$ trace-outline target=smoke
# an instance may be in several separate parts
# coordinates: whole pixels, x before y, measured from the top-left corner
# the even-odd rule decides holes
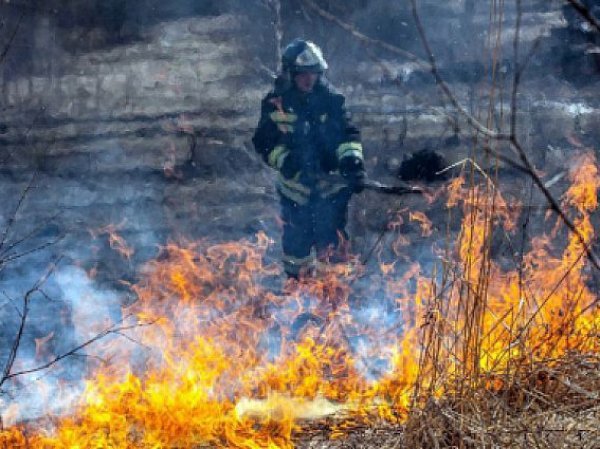
[[[120,297],[114,291],[97,289],[94,284],[83,269],[73,266],[68,266],[56,272],[55,279],[58,287],[61,291],[64,302],[71,308],[71,318],[74,328],[73,335],[74,341],[86,341],[92,338],[100,332],[121,319]]]
[[[58,268],[41,291],[51,293],[54,298],[50,299],[49,294],[32,296],[32,304],[17,357],[12,369],[12,373],[35,369],[71,351],[78,346],[92,339],[121,320],[120,296],[115,291],[99,289],[82,268],[70,265]],[[70,411],[83,391],[88,358],[96,356],[97,344],[93,344],[53,364],[46,369],[18,376],[7,382],[7,386],[0,396],[0,405],[3,421],[6,425]],[[100,341],[104,345],[116,337],[108,336]]]
[[[157,61],[137,47],[123,47],[97,54],[91,40],[87,49],[94,58],[106,57],[98,67],[111,72],[97,84],[110,94],[99,98],[100,109],[87,111],[91,125],[68,121],[39,133],[44,143],[53,139],[53,133],[65,137],[65,143],[75,154],[47,164],[39,196],[33,199],[32,210],[25,218],[37,223],[43,214],[56,208],[64,213],[58,228],[73,231],[60,249],[68,252],[68,265],[60,265],[39,294],[33,296],[28,323],[15,368],[33,367],[84,342],[120,320],[124,293],[117,284],[122,279],[135,280],[137,266],[155,255],[158,246],[175,232],[194,237],[208,233],[213,240],[227,240],[264,229],[272,237],[281,235],[271,217],[257,216],[257,207],[272,207],[264,197],[245,202],[251,194],[235,169],[223,173],[211,172],[210,156],[227,166],[219,143],[211,143],[213,119],[202,125],[207,137],[199,140],[199,153],[208,160],[206,170],[191,180],[165,182],[158,159],[165,159],[168,146],[150,134],[165,124],[165,120],[152,129],[142,122],[159,120],[152,116],[130,118],[132,112],[163,112],[198,101],[189,91],[170,93],[171,104],[162,91],[152,91],[160,64],[173,70],[164,79],[187,85],[199,79],[189,61],[177,68],[171,59]],[[191,35],[207,24],[200,22],[196,31],[184,17],[229,9],[248,17],[243,26],[255,25],[262,35],[253,44],[263,61],[271,62],[272,44],[266,9],[233,0],[220,4],[189,1],[154,4],[157,8],[141,8],[141,2],[128,2],[121,14],[115,2],[102,3],[97,20],[103,29],[115,32],[116,42],[98,39],[98,45],[126,45],[126,39],[146,34],[152,45],[167,47],[175,59],[178,47],[197,39]],[[284,42],[299,35],[321,43],[332,66],[333,79],[377,85],[383,77],[372,56],[382,57],[399,79],[418,97],[421,85],[415,65],[405,65],[384,52],[365,53],[365,48],[341,30],[310,13],[310,22],[295,1],[283,12],[286,23]],[[0,407],[5,425],[71,409],[82,392],[87,362],[98,354],[96,344],[60,362],[48,370],[17,378],[0,397]],[[403,316],[394,293],[369,290],[369,280],[357,282],[357,290],[364,289],[366,301],[353,303],[349,311],[354,325],[365,330],[353,332],[347,337],[359,370],[368,379],[379,379],[389,368],[389,350],[402,330]],[[485,39],[479,19],[457,10],[455,1],[448,6],[420,10],[441,68],[456,65],[442,74],[451,81],[474,83],[482,79],[481,47]],[[381,0],[357,3],[340,16],[370,35],[419,54],[423,54],[406,3]],[[31,256],[2,272],[5,297],[0,304],[0,340],[3,344],[0,361],[4,361],[19,321],[20,297],[38,280],[54,254],[43,253]],[[260,345],[269,360],[277,359],[285,338],[293,339],[309,326],[318,330],[325,324],[319,299],[306,295],[299,304],[290,300],[282,309],[267,309],[275,324],[267,330]],[[223,81],[220,54],[229,51],[220,40],[220,28],[230,26],[226,21],[214,21],[214,51],[216,60],[201,63],[206,77],[215,71],[213,86],[201,84],[201,96],[222,98],[245,102],[239,109],[248,108],[248,99],[231,95],[249,87],[240,72],[256,73],[255,61],[241,60],[237,52],[227,55],[240,70],[233,71],[235,91]],[[91,239],[86,226],[98,227],[123,223],[122,235],[135,252],[131,260],[123,260],[109,246],[105,234]],[[62,114],[79,99],[65,98],[66,92],[87,90],[84,77],[69,79],[56,99],[51,92],[39,97],[50,103],[47,114]],[[422,277],[432,275],[437,259],[431,251],[431,241],[411,242],[405,259],[420,261]],[[126,71],[144,65],[148,69],[135,74],[150,94],[122,104],[118,92],[128,90]],[[543,103],[552,108],[563,108],[568,115],[592,124],[594,111],[586,101],[562,102]],[[243,137],[250,113],[244,112],[214,124]],[[365,104],[371,110],[379,109],[392,133],[400,131],[393,126],[394,109],[375,101]],[[70,45],[59,40],[34,51],[63,57]],[[69,18],[59,13],[59,27],[90,20],[89,11],[82,11]],[[145,60],[138,66],[118,65],[120,50]],[[399,279],[412,262],[399,260],[394,268]],[[381,160],[390,155],[365,145],[370,156]],[[6,195],[15,183],[3,177],[0,182]],[[372,139],[380,139],[378,121],[367,134]],[[83,126],[90,141],[77,142]],[[227,186],[220,190],[202,187],[202,183]],[[105,114],[104,122],[96,126],[94,114]],[[508,8],[504,26],[514,25]],[[65,62],[56,57],[52,71]],[[238,204],[226,197],[233,194],[241,198]],[[253,167],[245,172],[256,183]],[[44,37],[52,35],[47,19]],[[18,89],[29,89],[25,78]],[[302,314],[302,318],[292,323],[289,318]],[[8,218],[5,211],[0,211],[0,221]],[[406,280],[408,294],[414,280]],[[285,326],[292,328],[288,335],[281,332]],[[277,259],[279,254],[268,253],[269,259]],[[563,133],[563,126],[555,126],[556,132]],[[68,83],[81,83],[81,90]],[[160,357],[160,347],[151,356]],[[183,144],[177,155],[186,152]],[[383,200],[374,206],[382,209]],[[379,90],[372,97],[381,98]],[[373,261],[367,269],[376,268]]]

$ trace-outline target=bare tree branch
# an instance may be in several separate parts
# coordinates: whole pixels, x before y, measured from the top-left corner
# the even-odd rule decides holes
[[[17,21],[17,23],[11,35],[8,40],[7,45],[6,43],[5,47],[0,55],[0,64],[3,62],[10,49],[15,38],[20,28],[23,19],[25,14],[25,10],[23,10],[20,15]]]
[[[600,32],[600,22],[592,14],[587,7],[586,7],[577,0],[565,0],[598,32]]]
[[[429,69],[429,65],[424,61],[413,54],[396,46],[380,40],[371,37],[364,34],[357,30],[354,26],[343,21],[334,15],[326,11],[320,7],[312,0],[302,0],[306,5],[322,17],[334,23],[351,34],[360,41],[367,44],[375,45],[397,55],[401,56],[417,64],[425,69]]]
[[[37,226],[29,232],[22,237],[12,242],[5,247],[3,253],[0,249],[0,263],[1,263],[3,256],[16,247],[22,243],[34,237],[35,235],[52,222],[60,215],[58,213],[48,219],[43,221]]]
[[[62,235],[56,239],[52,241],[46,242],[34,248],[24,251],[20,253],[16,253],[8,255],[4,255],[5,259],[0,259],[0,270],[5,265],[10,262],[21,258],[31,254],[42,250],[54,245],[63,239],[66,236]]]
[[[474,129],[493,140],[502,141],[508,141],[519,157],[527,173],[545,197],[551,208],[561,219],[572,233],[576,236],[583,247],[588,258],[595,268],[600,271],[600,261],[585,238],[562,209],[538,175],[516,135],[517,96],[520,80],[523,70],[515,69],[511,99],[511,122],[509,134],[495,132],[484,126],[467,112],[457,100],[439,73],[433,53],[429,44],[417,10],[416,0],[411,0],[413,16],[422,42],[430,61],[430,69],[443,92],[454,106]],[[521,20],[521,1],[517,0],[517,22],[513,46],[516,58],[518,58],[518,50]],[[518,65],[517,59],[514,64]]]
[[[275,73],[279,73],[281,71],[282,57],[282,51],[283,29],[281,15],[281,4],[280,0],[263,0],[271,12],[273,17],[273,25],[275,36],[276,45],[275,52]]]
[[[583,247],[588,258],[595,267],[600,271],[600,262],[583,235],[576,227],[563,210],[556,199],[552,195],[536,172],[524,149],[518,139],[516,131],[517,101],[518,88],[523,70],[516,69],[514,73],[513,85],[511,99],[511,111],[510,142],[512,146],[516,151],[523,165],[528,171],[532,179],[546,198],[551,208],[562,220],[571,232],[576,235],[580,243]],[[513,45],[515,65],[518,65],[519,51],[519,42],[522,13],[522,7],[521,0],[516,0],[517,12],[517,20]],[[414,3],[415,0],[410,0]]]
[[[0,237],[0,251],[2,250],[6,242],[7,237],[10,231],[16,220],[16,217],[23,204],[23,203],[29,192],[32,189],[33,183],[37,176],[37,170],[32,176],[26,187],[22,191],[15,209],[11,216],[10,216],[2,233]]]
[[[488,128],[481,123],[474,117],[460,104],[439,72],[436,60],[430,46],[418,13],[415,0],[411,0],[412,12],[419,35],[428,57],[429,61],[429,69],[435,78],[436,82],[439,86],[445,95],[457,111],[465,118],[469,125],[488,138],[496,140],[509,140],[511,135],[496,132]]]
[[[90,339],[82,343],[68,351],[55,357],[45,364],[29,369],[7,374],[0,380],[0,388],[4,382],[12,378],[45,370],[60,361],[68,357],[75,355],[80,350],[112,334],[115,334],[123,336],[122,332],[131,329],[149,326],[153,325],[158,319],[145,323],[140,323],[124,326],[118,326],[114,325],[106,329]],[[127,317],[116,324],[122,323]]]
[[[0,388],[4,383],[5,381],[11,377],[11,371],[22,339],[25,326],[28,315],[29,307],[29,303],[32,295],[37,292],[55,270],[62,256],[59,256],[50,266],[46,273],[39,279],[31,289],[26,292],[23,299],[23,309],[20,315],[20,322],[18,330],[14,340],[0,380]]]

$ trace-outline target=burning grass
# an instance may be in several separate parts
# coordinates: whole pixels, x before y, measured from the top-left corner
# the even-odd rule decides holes
[[[286,284],[281,291],[271,288],[280,276],[279,268],[262,262],[271,240],[260,234],[256,240],[210,245],[204,242],[166,246],[159,257],[144,267],[141,281],[133,287],[139,300],[122,312],[133,322],[155,322],[153,326],[129,329],[125,339],[114,339],[95,349],[109,362],[92,365],[80,403],[66,415],[46,418],[44,426],[18,424],[0,431],[0,448],[195,448],[200,447],[255,448],[330,447],[598,447],[599,397],[600,314],[581,242],[556,225],[550,235],[533,238],[525,255],[515,258],[512,270],[498,264],[491,255],[492,230],[502,228],[508,236],[515,229],[516,214],[509,214],[504,200],[491,182],[467,185],[464,177],[449,183],[447,207],[462,206],[462,229],[453,247],[439,255],[439,265],[429,278],[421,277],[417,265],[405,273],[395,273],[393,266],[382,266],[381,273],[366,278],[358,267],[332,266],[318,277]],[[595,236],[589,215],[595,209],[600,180],[595,159],[585,154],[574,166],[563,204],[589,244]],[[430,223],[422,213],[410,215],[431,232]],[[566,235],[563,247],[551,244]]]

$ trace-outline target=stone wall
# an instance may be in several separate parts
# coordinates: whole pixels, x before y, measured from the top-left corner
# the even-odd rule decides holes
[[[37,169],[36,185],[18,219],[24,230],[54,216],[48,233],[64,233],[68,236],[54,251],[66,251],[73,260],[85,260],[86,269],[103,263],[114,280],[126,276],[140,262],[156,254],[157,246],[175,237],[227,239],[249,235],[262,229],[277,236],[277,206],[270,173],[254,154],[249,140],[258,117],[259,100],[270,87],[268,69],[273,67],[270,13],[266,8],[242,12],[234,1],[228,13],[210,16],[180,16],[141,25],[134,38],[109,45],[96,28],[64,28],[52,14],[25,15],[22,24],[26,37],[18,37],[11,52],[25,52],[32,60],[11,71],[5,65],[1,82],[2,116],[0,130],[0,182],[11,206],[18,201],[18,191]],[[370,174],[389,180],[400,159],[409,153],[426,147],[442,151],[451,163],[474,153],[473,135],[462,119],[444,104],[430,74],[381,50],[367,50],[342,30],[293,2],[286,5],[284,42],[296,35],[313,36],[324,48],[331,63],[330,78],[348,97],[348,105],[363,133]],[[519,132],[534,160],[552,176],[568,162],[573,133],[588,144],[598,141],[599,106],[594,84],[580,89],[561,79],[561,70],[548,57],[554,45],[550,31],[565,26],[558,3],[532,2],[523,16],[522,55],[541,34],[540,50],[532,57],[519,97]],[[514,65],[511,61],[511,37],[514,30],[514,12],[507,8],[501,22],[503,29],[495,91],[491,86],[490,46],[486,42],[490,11],[480,3],[456,1],[441,6],[436,2],[427,2],[420,8],[443,73],[460,101],[484,122],[494,91],[492,126],[508,126],[508,102]],[[406,11],[390,16],[390,2],[364,3],[362,13],[342,10],[341,16],[378,35],[378,24],[389,30],[408,28]],[[93,240],[94,231],[111,224],[119,225],[119,231],[136,250],[131,261],[116,262],[104,238]],[[390,205],[357,198],[353,214],[355,227],[367,225],[367,232],[378,232],[379,221],[357,223],[363,210],[385,209]],[[403,35],[409,49],[421,55],[418,38],[406,31]],[[461,30],[470,29],[475,39],[462,37]],[[7,207],[0,218],[7,221],[11,208]],[[74,32],[83,42],[74,49]]]
[[[273,195],[268,176],[247,146],[250,132],[256,121],[256,109],[267,86],[253,80],[254,73],[244,72],[252,63],[253,55],[238,37],[244,19],[229,14],[215,17],[186,18],[154,25],[147,29],[142,41],[81,54],[61,53],[61,75],[44,77],[33,74],[5,79],[3,86],[3,124],[0,139],[0,179],[9,206],[1,212],[2,221],[7,220],[19,197],[19,190],[37,169],[36,188],[30,192],[18,219],[22,229],[35,226],[46,218],[54,217],[49,225],[68,236],[54,251],[66,251],[72,260],[84,261],[87,269],[98,263],[106,265],[115,279],[132,272],[132,267],[156,254],[158,245],[178,236],[193,238],[231,231],[230,239],[258,231],[263,207]],[[93,240],[92,233],[110,224],[116,224],[121,234],[135,250],[132,262],[112,263],[117,258],[106,245],[106,236]],[[242,207],[254,207],[258,213],[250,214]]]

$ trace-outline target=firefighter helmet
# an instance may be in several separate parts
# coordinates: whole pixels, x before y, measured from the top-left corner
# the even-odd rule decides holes
[[[323,56],[321,49],[313,42],[297,38],[285,47],[282,56],[282,66],[283,70],[292,73],[308,72],[321,73],[329,67]]]

